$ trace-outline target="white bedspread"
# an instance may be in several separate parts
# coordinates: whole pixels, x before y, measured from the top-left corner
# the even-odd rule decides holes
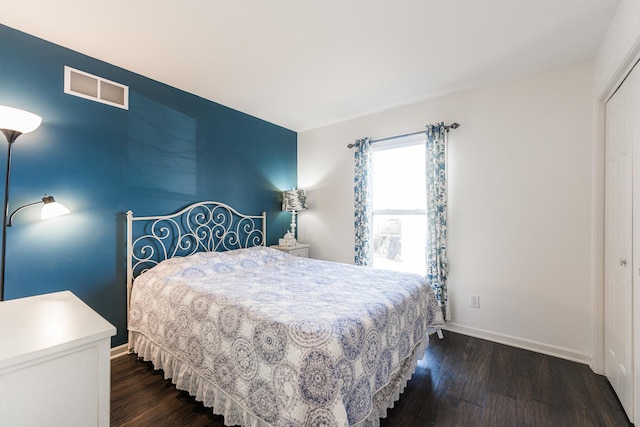
[[[226,418],[224,423],[260,426],[329,426],[376,425],[403,389],[428,341],[427,328],[443,326],[442,317],[432,290],[421,276],[294,257],[270,248],[257,247],[226,252],[208,252],[167,260],[138,277],[134,282],[129,319],[130,341],[140,356],[150,360],[181,388],[185,389]]]

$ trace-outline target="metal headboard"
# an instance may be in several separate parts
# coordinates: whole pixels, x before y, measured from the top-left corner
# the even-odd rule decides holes
[[[266,211],[257,216],[245,215],[225,204],[213,201],[205,201],[193,204],[173,214],[161,216],[134,217],[132,211],[127,211],[127,321],[129,316],[130,296],[134,278],[166,259],[191,255],[197,252],[223,251],[248,247],[266,245]]]

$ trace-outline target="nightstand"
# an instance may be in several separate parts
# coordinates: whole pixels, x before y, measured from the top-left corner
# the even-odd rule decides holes
[[[294,256],[308,258],[309,256],[309,252],[310,244],[304,244],[300,243],[297,245],[288,247],[276,245],[270,247],[287,253]]]

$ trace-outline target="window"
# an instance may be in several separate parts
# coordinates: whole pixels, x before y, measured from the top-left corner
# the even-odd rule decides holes
[[[425,258],[426,228],[425,135],[421,134],[415,136],[400,138],[373,144],[371,150],[372,203],[373,253],[371,257],[373,267],[411,272],[424,275],[426,271]]]

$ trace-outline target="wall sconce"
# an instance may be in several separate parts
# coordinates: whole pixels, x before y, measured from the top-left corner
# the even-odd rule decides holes
[[[280,239],[279,246],[294,246],[298,244],[295,233],[296,225],[296,215],[297,211],[307,210],[306,192],[304,190],[294,189],[285,191],[282,194],[283,201],[282,204],[282,211],[290,211],[292,215],[290,230],[285,235],[283,239]]]
[[[15,214],[26,207],[41,203],[44,204],[42,212],[42,219],[46,219],[54,216],[63,215],[70,212],[65,207],[56,202],[52,196],[46,196],[40,201],[32,203],[22,206],[17,209],[9,216],[9,194],[10,182],[11,160],[13,144],[20,135],[31,132],[38,128],[42,121],[41,117],[29,112],[6,106],[0,106],[0,130],[7,139],[8,145],[4,198],[4,203],[2,229],[2,248],[0,274],[0,301],[4,301],[5,258],[6,260],[6,237],[7,227],[10,227]]]

